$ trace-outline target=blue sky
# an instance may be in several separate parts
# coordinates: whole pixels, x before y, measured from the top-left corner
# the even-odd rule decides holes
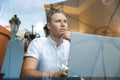
[[[13,16],[14,14],[18,14],[17,15],[21,22],[21,24],[19,28],[20,29],[26,29],[31,30],[31,26],[34,25],[36,25],[40,23],[41,24],[42,22],[43,26],[46,22],[46,17],[44,8],[44,4],[56,3],[57,2],[66,1],[64,0],[0,0],[0,25],[4,25],[5,26],[9,25],[9,21]]]

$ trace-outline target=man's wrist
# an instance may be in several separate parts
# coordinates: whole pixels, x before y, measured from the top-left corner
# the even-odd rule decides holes
[[[49,77],[58,77],[58,74],[57,76],[58,72],[48,72]]]

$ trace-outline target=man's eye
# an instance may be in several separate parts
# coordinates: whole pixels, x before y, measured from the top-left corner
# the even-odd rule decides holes
[[[57,22],[61,22],[61,20],[57,20]]]
[[[65,23],[67,23],[67,20],[64,20]]]

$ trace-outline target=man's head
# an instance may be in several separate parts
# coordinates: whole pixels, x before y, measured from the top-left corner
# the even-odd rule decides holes
[[[49,12],[47,16],[47,28],[49,29],[50,33],[50,35],[54,37],[58,37],[61,38],[62,36],[63,35],[64,35],[67,30],[68,26],[68,22],[65,14],[64,15],[64,11],[60,10],[53,10]]]
[[[51,22],[51,18],[53,14],[57,13],[61,13],[65,14],[63,10],[57,9],[52,9],[54,10],[50,10],[47,15],[47,23],[50,23]]]

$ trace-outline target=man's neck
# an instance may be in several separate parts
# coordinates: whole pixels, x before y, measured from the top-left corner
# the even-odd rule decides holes
[[[51,39],[55,41],[57,44],[56,46],[58,46],[62,43],[63,39],[64,38],[57,37],[53,37],[55,36],[50,35]]]

